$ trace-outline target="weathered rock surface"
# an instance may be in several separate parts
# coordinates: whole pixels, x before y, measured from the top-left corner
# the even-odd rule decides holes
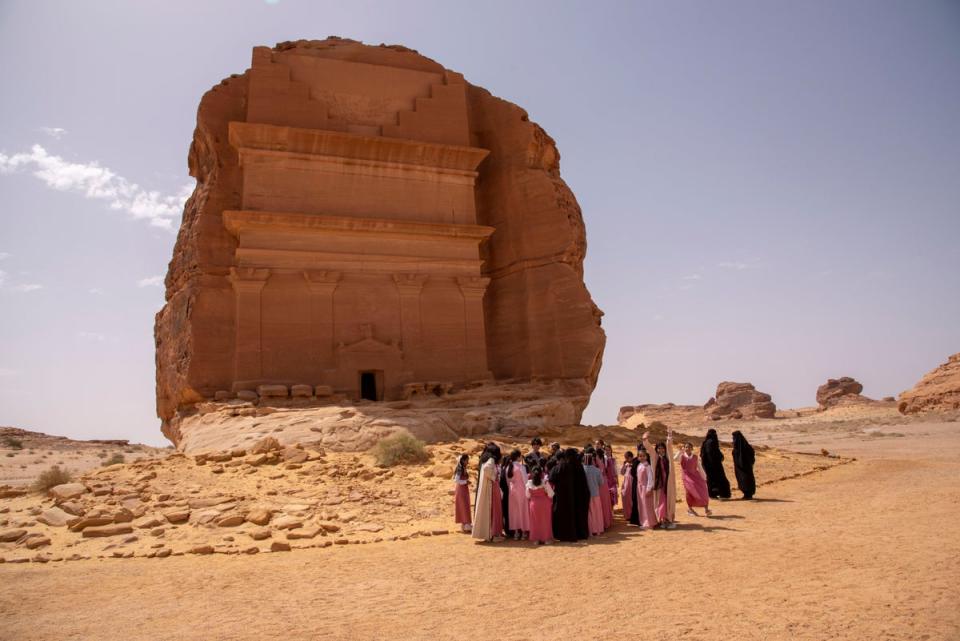
[[[776,407],[770,395],[757,391],[751,383],[721,382],[717,388],[715,397],[709,399],[703,408],[708,418],[715,420],[726,418],[774,418],[776,411]]]
[[[816,395],[819,410],[824,410],[843,405],[852,405],[873,403],[875,401],[861,395],[863,388],[862,384],[850,377],[843,377],[836,379],[829,379],[825,384],[818,387]]]
[[[405,429],[429,440],[446,440],[469,430],[494,431],[514,427],[577,424],[598,376],[605,339],[598,310],[582,282],[585,230],[577,201],[559,174],[559,154],[552,139],[520,109],[411,50],[332,38],[254,48],[252,68],[210,90],[201,101],[188,165],[198,184],[187,205],[166,281],[166,305],[156,318],[157,408],[166,435],[183,450],[221,445],[209,435],[195,436],[208,409],[224,418],[214,396],[238,417],[256,417],[266,403],[297,409],[370,399],[385,401],[373,420],[318,426],[333,448],[367,447],[385,434]],[[405,417],[385,402],[455,398],[480,381],[499,382],[486,390],[502,401],[483,405],[460,404],[464,411],[421,416],[415,404]],[[540,394],[559,388],[557,396],[511,394],[534,380]],[[333,436],[343,428],[372,435]]]
[[[950,356],[947,361],[922,377],[920,381],[911,389],[901,393],[898,399],[898,410],[903,414],[910,414],[934,411],[946,411],[960,409],[960,352]]]

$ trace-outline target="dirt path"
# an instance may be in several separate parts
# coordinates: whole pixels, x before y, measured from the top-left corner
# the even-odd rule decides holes
[[[960,516],[955,508],[960,492],[956,453],[960,452],[960,427],[956,424],[919,424],[906,437],[872,440],[867,457],[822,473],[763,487],[758,501],[718,503],[714,519],[683,517],[678,531],[639,532],[621,527],[590,545],[481,545],[461,535],[267,555],[111,560],[61,564],[0,565],[0,639],[23,641],[38,639],[431,639],[750,639],[960,639]]]

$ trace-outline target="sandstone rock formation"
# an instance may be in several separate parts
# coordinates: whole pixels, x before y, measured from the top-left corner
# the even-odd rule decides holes
[[[703,406],[697,405],[677,405],[672,403],[664,404],[647,404],[621,407],[617,419],[618,425],[633,428],[641,424],[648,425],[655,421],[658,421],[672,427],[683,425],[702,423],[705,418]]]
[[[776,407],[769,394],[756,391],[755,387],[749,383],[721,382],[717,388],[715,397],[709,399],[703,408],[708,418],[712,420],[718,420],[726,418],[774,418],[776,411]]]
[[[960,352],[950,356],[946,362],[922,377],[920,381],[911,389],[900,394],[898,401],[898,409],[903,414],[909,414],[932,411],[960,410]]]
[[[841,405],[848,405],[875,402],[861,395],[863,388],[862,384],[850,377],[842,377],[838,379],[829,379],[825,384],[818,387],[816,394],[816,399],[820,410],[824,410]]]
[[[578,422],[598,376],[605,339],[598,310],[583,283],[582,265],[587,243],[580,208],[559,173],[559,154],[552,139],[518,107],[466,82],[462,76],[411,50],[330,38],[254,48],[251,68],[211,89],[200,103],[188,165],[198,184],[187,204],[166,280],[166,304],[156,317],[157,410],[165,433],[176,445],[185,442],[185,419],[196,420],[198,402],[297,403],[307,406],[412,400],[425,395],[453,407],[461,390],[478,385],[509,400],[514,386],[533,382],[560,385],[572,408],[556,420]],[[550,411],[534,410],[541,424],[551,424]],[[446,430],[457,434],[461,424],[447,420]]]

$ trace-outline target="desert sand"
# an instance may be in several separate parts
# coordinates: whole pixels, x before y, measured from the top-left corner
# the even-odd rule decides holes
[[[762,477],[757,500],[716,502],[714,518],[681,516],[678,530],[643,532],[620,525],[594,542],[537,547],[523,543],[482,544],[460,534],[299,550],[282,554],[182,556],[0,565],[0,639],[450,639],[457,638],[536,639],[662,638],[703,639],[956,639],[960,634],[960,517],[954,508],[960,488],[956,465],[960,449],[960,427],[955,416],[908,420],[846,416],[846,420],[767,421],[765,427],[741,422],[756,445],[777,444],[758,463],[758,476],[792,449],[816,452],[825,447],[844,456],[823,469],[778,481]]]

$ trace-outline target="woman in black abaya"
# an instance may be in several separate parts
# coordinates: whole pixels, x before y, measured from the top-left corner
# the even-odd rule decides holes
[[[574,484],[573,469],[566,453],[562,450],[554,456],[555,464],[549,477],[554,489],[552,523],[554,540],[572,542],[577,541],[576,512],[574,496]]]
[[[626,516],[629,523],[633,525],[640,526],[642,521],[640,517],[641,511],[640,498],[637,491],[637,480],[639,464],[639,456],[632,458],[630,465],[631,472],[628,490],[632,499],[632,503],[630,513]]]
[[[731,495],[730,484],[725,474],[722,462],[724,458],[716,430],[709,429],[700,449],[700,460],[707,477],[708,490],[710,498],[730,499]]]
[[[574,510],[576,535],[578,540],[585,540],[589,537],[588,518],[590,495],[589,487],[579,452],[574,448],[568,448],[566,452],[567,463],[571,466],[573,484]]]
[[[753,469],[755,461],[755,451],[739,430],[733,433],[733,455],[735,471],[738,487],[743,494],[743,499],[748,500],[752,499],[756,490],[756,484]]]

